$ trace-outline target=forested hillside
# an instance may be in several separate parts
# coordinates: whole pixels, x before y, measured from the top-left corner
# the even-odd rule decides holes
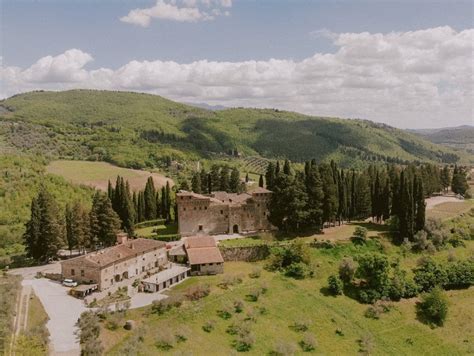
[[[193,160],[221,155],[258,156],[269,158],[287,158],[293,161],[301,161],[312,159],[323,161],[335,160],[343,167],[357,166],[369,161],[382,161],[403,163],[411,161],[454,163],[467,157],[461,157],[451,149],[430,143],[410,133],[370,121],[312,117],[300,114],[270,109],[248,109],[238,108],[219,111],[210,111],[178,103],[153,95],[123,92],[74,90],[62,92],[33,92],[14,96],[1,102],[0,127],[1,139],[8,145],[23,151],[38,153],[54,158],[101,160],[132,168],[158,167],[172,160]]]
[[[428,129],[412,130],[410,131],[420,136],[425,139],[430,141],[434,143],[456,148],[460,148],[465,150],[474,155],[474,126],[465,125],[463,126],[442,128],[440,129]]]

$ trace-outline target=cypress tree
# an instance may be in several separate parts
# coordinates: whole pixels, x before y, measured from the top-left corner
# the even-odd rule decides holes
[[[170,186],[169,181],[167,181],[166,186],[165,193],[166,191],[166,208],[167,206],[166,215],[166,219],[168,222],[171,221],[171,212],[173,208],[172,205],[172,201],[171,190]]]
[[[417,183],[418,185],[416,192],[417,190],[417,196],[415,197],[416,201],[415,228],[415,232],[417,232],[425,228],[425,213],[426,207],[424,194],[423,183],[422,179],[418,179]]]
[[[38,198],[34,197],[32,201],[31,206],[31,211],[30,220],[26,224],[26,230],[24,234],[24,238],[27,254],[29,256],[38,261],[43,256],[43,252],[40,248],[41,230],[41,208],[39,204]]]
[[[164,218],[166,221],[167,217],[167,210],[168,212],[166,193],[166,188],[163,186],[161,189],[161,209],[160,207],[161,217]]]
[[[275,178],[275,167],[273,163],[274,162],[269,162],[267,166],[267,167],[265,175],[266,186],[268,190],[273,190],[273,186]]]
[[[208,190],[208,174],[203,168],[200,173],[201,189],[201,193],[209,193]]]
[[[221,182],[221,176],[219,166],[215,165],[214,164],[211,168],[210,176],[211,180],[211,191],[216,191],[220,190]]]
[[[65,219],[66,223],[66,239],[69,250],[76,248],[83,252],[85,248],[88,244],[89,240],[89,217],[88,213],[84,208],[80,202],[76,202],[72,207],[68,204],[66,207]]]
[[[187,179],[185,178],[183,178],[180,184],[180,188],[178,189],[188,191],[190,190],[190,187]]]
[[[306,192],[308,199],[307,209],[308,213],[308,224],[313,227],[317,229],[321,229],[323,222],[323,209],[322,211],[324,195],[322,183],[318,169],[318,168],[315,162],[309,162],[308,165],[307,173],[305,178]]]
[[[356,180],[355,191],[355,217],[359,219],[364,219],[370,216],[372,211],[371,204],[371,195],[369,183],[369,178],[368,173],[363,173],[358,176]]]
[[[220,183],[219,190],[223,191],[228,192],[230,188],[229,177],[229,170],[227,166],[225,166],[221,168],[220,173]]]
[[[264,179],[262,173],[259,178],[259,187],[262,187],[263,189],[264,185]]]
[[[77,246],[77,242],[76,235],[74,232],[74,226],[75,222],[73,213],[72,208],[69,203],[68,205],[67,203],[65,210],[65,218],[66,230],[65,228],[66,236],[66,240],[70,253]]]
[[[192,189],[193,192],[199,194],[201,193],[201,177],[200,173],[195,172],[192,177],[191,185]]]
[[[444,190],[445,191],[447,192],[451,182],[451,178],[449,168],[447,165],[445,165],[442,170],[440,176],[441,174],[441,183]]]
[[[249,175],[247,171],[245,178],[245,182],[248,183],[250,179],[249,180]]]
[[[156,196],[156,192],[154,184],[152,177],[149,177],[145,186],[144,194],[145,206],[144,216],[145,220],[152,220],[156,218],[157,216]]]
[[[386,220],[390,218],[391,198],[391,187],[389,179],[387,177],[384,187],[382,197],[382,216],[383,220]]]
[[[289,175],[293,174],[292,173],[290,164],[289,160],[285,160],[283,168],[283,173]]]
[[[229,188],[230,192],[235,193],[239,193],[241,189],[240,178],[240,174],[237,168],[234,167],[231,172],[229,184]]]
[[[212,193],[212,179],[211,174],[208,174],[207,185],[207,193],[210,194]]]
[[[92,208],[90,214],[91,234],[91,244],[93,248],[98,244],[105,247],[114,245],[116,242],[116,236],[120,226],[120,219],[119,217],[112,207],[111,202],[107,195],[97,192],[94,198]]]

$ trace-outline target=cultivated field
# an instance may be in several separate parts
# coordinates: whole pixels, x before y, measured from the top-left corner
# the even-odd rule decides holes
[[[105,162],[74,161],[66,160],[58,160],[50,163],[47,167],[47,172],[53,174],[58,175],[75,184],[81,184],[105,191],[106,191],[109,179],[114,185],[118,174],[128,181],[132,190],[139,190],[144,189],[147,178],[152,176],[156,187],[165,185],[168,180],[172,186],[173,181],[161,174],[139,170],[123,168],[115,166]]]
[[[474,200],[470,199],[470,200],[459,201],[442,203],[435,206],[431,207],[431,209],[427,209],[426,214],[427,218],[438,218],[443,220],[450,219],[456,216],[464,213],[469,211],[470,209],[474,207]]]

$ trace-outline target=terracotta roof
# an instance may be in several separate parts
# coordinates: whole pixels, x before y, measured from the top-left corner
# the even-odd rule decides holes
[[[209,263],[223,263],[224,261],[219,249],[216,247],[204,247],[200,248],[193,248],[187,249],[188,260],[191,265]]]
[[[222,202],[220,200],[216,199],[213,197],[200,194],[183,190],[180,190],[177,194],[178,197],[191,197],[195,199],[202,200],[207,200],[215,203],[219,203],[222,204]],[[178,202],[179,204],[179,199]]]
[[[64,261],[61,263],[73,262],[77,263],[78,262],[82,263],[86,266],[93,267],[97,267],[101,268],[117,262],[133,258],[137,255],[157,249],[164,248],[166,244],[163,242],[150,239],[138,238],[140,239],[129,240],[125,243],[114,246],[97,251],[78,257]]]
[[[228,193],[224,191],[218,191],[212,193],[214,198],[224,203],[240,203],[244,202],[250,198],[251,198],[251,195],[246,193],[236,194],[238,193]]]
[[[216,243],[214,238],[210,236],[204,236],[191,236],[186,238],[185,245],[186,249],[198,248],[211,247],[216,247]]]

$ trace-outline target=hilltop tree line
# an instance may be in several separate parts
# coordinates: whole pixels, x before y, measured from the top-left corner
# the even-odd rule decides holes
[[[208,172],[204,169],[198,172],[194,172],[191,179],[191,185],[185,180],[180,184],[180,189],[185,190],[191,190],[196,193],[201,194],[210,194],[216,191],[223,191],[231,193],[239,193],[243,192],[245,188],[240,179],[240,171],[234,167],[232,169],[225,165],[221,166],[214,164]]]
[[[25,242],[27,254],[37,261],[47,261],[56,257],[59,250],[65,248],[70,250],[77,249],[81,251],[111,246],[116,243],[116,235],[120,229],[125,230],[129,235],[133,235],[133,228],[134,224],[141,221],[162,218],[169,220],[175,216],[174,209],[174,199],[172,199],[172,190],[169,184],[161,188],[161,195],[155,188],[152,178],[148,179],[145,189],[137,193],[131,193],[129,184],[122,177],[118,177],[114,188],[110,182],[107,193],[97,191],[94,196],[91,208],[86,207],[80,200],[66,206],[65,211],[61,210],[53,195],[43,186],[39,190],[38,195],[32,199],[30,220],[26,223],[26,230],[23,237]]]
[[[414,235],[425,226],[425,197],[448,188],[450,184],[457,187],[454,182],[457,180],[466,182],[465,172],[456,166],[451,180],[449,168],[440,169],[435,165],[429,164],[417,167],[413,165],[403,168],[396,165],[377,166],[373,165],[362,171],[339,169],[335,162],[316,164],[315,160],[306,162],[303,171],[294,170],[288,159],[281,168],[280,162],[269,163],[265,175],[266,187],[274,192],[269,206],[271,222],[281,230],[297,232],[307,229],[320,229],[324,226],[354,220],[362,220],[370,218],[379,223],[390,218],[401,239],[406,238],[412,239]]]

